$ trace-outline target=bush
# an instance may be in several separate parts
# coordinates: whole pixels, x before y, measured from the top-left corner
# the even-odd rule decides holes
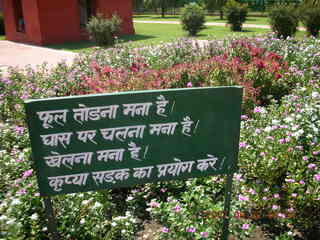
[[[5,34],[4,23],[4,18],[2,13],[0,13],[0,35],[4,35]]]
[[[116,34],[119,32],[122,21],[117,15],[113,15],[111,19],[107,19],[102,16],[103,15],[99,15],[91,18],[86,27],[89,34],[90,38],[100,46],[110,46],[114,45],[115,39]]]
[[[296,33],[299,21],[295,10],[293,7],[294,6],[277,5],[271,9],[268,15],[269,17],[270,24],[272,28],[272,30],[276,33],[279,38],[285,38],[293,36]]]
[[[318,36],[320,29],[320,5],[318,6],[316,6],[309,4],[301,7],[299,17],[304,26],[305,26],[308,33],[308,34],[313,36],[316,37]]]
[[[230,24],[232,32],[233,31],[241,31],[242,29],[242,25],[245,21],[247,16],[248,10],[247,6],[248,5],[239,3],[234,0],[229,0],[226,4],[224,8],[224,11],[229,24]]]
[[[182,9],[181,16],[181,22],[183,29],[184,30],[188,32],[190,36],[196,36],[198,32],[204,29],[205,18],[205,14],[203,9],[197,4],[193,3],[192,3],[185,5],[186,6]]]

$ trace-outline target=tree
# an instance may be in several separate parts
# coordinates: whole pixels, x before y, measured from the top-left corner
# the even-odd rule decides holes
[[[171,1],[169,0],[144,0],[144,4],[145,4],[147,8],[156,9],[160,8],[161,10],[161,15],[163,19],[165,16],[165,14],[169,7],[171,3]]]
[[[202,4],[204,5],[207,10],[211,11],[218,10],[220,14],[220,19],[223,20],[223,8],[226,3],[227,0],[202,0]]]

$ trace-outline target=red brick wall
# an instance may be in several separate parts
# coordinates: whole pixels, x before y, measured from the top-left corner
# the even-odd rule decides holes
[[[105,15],[107,17],[111,17],[113,13],[117,13],[121,18],[123,22],[122,21],[122,26],[121,33],[124,34],[134,34],[134,30],[132,16],[133,11],[132,0],[115,0],[117,1],[111,0],[95,0],[96,2],[96,13],[101,13]]]
[[[25,25],[25,33],[17,32],[17,20],[15,16],[14,3],[13,5],[14,0],[2,0],[5,19],[6,39],[14,41],[30,43],[41,45],[48,44],[61,43],[81,40],[84,38],[83,33],[80,28],[80,16],[78,0],[21,0]],[[95,10],[96,13],[101,13],[109,17],[114,13],[117,13],[123,21],[121,33],[124,34],[133,34],[134,32],[132,17],[132,0],[94,0]]]
[[[80,15],[79,11],[78,0],[52,0],[46,1],[42,0],[38,0],[39,12],[39,16],[41,31],[43,37],[42,42],[43,44],[60,43],[75,41],[81,41],[80,24]]]
[[[37,0],[30,0],[26,1],[22,0],[22,7],[24,15],[25,29],[25,33],[17,32],[17,21],[15,14],[15,8],[13,0],[3,0],[3,10],[5,22],[6,35],[6,39],[8,40],[22,42],[37,44],[42,44],[42,38],[40,28],[38,21],[39,16],[38,13],[38,9]]]

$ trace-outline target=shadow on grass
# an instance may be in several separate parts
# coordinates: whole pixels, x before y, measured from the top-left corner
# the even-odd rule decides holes
[[[44,46],[46,47],[59,50],[75,51],[74,52],[84,51],[97,46],[94,42],[88,41],[81,41],[79,42],[72,42],[61,44],[56,44],[48,45]],[[156,38],[157,37],[150,35],[146,35],[137,34],[133,35],[126,35],[122,36],[119,38],[122,43],[131,42],[140,41],[148,39]]]
[[[132,17],[137,18],[149,18],[151,20],[159,20],[174,19],[179,19],[179,15],[175,15],[169,16],[165,15],[165,17],[158,16],[148,15],[135,15]]]
[[[133,34],[135,35],[125,35],[120,37],[120,40],[125,43],[125,42],[129,42],[132,41],[132,42],[136,41],[140,41],[148,39],[156,38],[155,36],[149,35]]]
[[[46,45],[46,47],[59,50],[63,50],[78,51],[86,49],[93,47],[97,46],[96,45],[94,42],[88,41],[81,41],[79,42],[70,42],[62,44],[58,44]]]

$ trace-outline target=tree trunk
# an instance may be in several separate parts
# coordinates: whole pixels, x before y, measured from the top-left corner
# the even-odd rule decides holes
[[[219,12],[220,12],[220,20],[223,20],[223,10],[221,8]]]

